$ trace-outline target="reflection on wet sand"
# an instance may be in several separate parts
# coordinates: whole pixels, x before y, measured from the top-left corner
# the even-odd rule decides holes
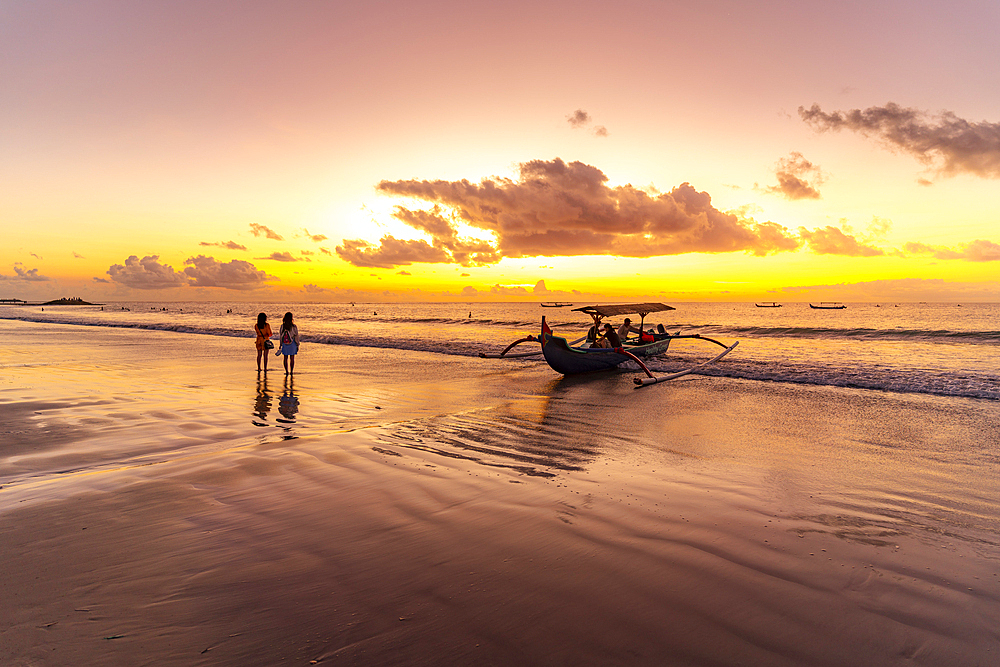
[[[252,423],[257,426],[267,426],[267,416],[272,404],[272,396],[268,390],[267,376],[258,376],[257,387],[257,392],[254,404],[254,410],[253,414],[256,418],[252,419]]]
[[[544,394],[520,398],[497,408],[474,410],[387,425],[380,429],[379,439],[382,444],[429,452],[445,457],[469,460],[485,466],[513,469],[530,476],[555,477],[559,471],[583,471],[604,451],[611,440],[619,441],[631,439],[628,433],[609,433],[602,430],[601,414],[610,407],[603,404],[599,384],[552,388]]]
[[[279,403],[278,410],[283,418],[277,418],[276,421],[283,424],[294,424],[299,407],[299,400],[294,391],[294,383],[293,376],[285,376],[285,381],[282,395],[279,399]]]

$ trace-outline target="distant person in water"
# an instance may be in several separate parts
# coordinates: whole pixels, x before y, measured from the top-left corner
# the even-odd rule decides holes
[[[261,362],[263,357],[263,369],[266,373],[267,368],[268,358],[266,352],[269,340],[272,334],[272,330],[270,326],[267,322],[267,315],[262,312],[258,315],[256,324],[254,326],[254,330],[256,334],[256,339],[255,343],[257,352],[257,361],[258,371],[261,371]]]
[[[283,318],[281,326],[279,330],[280,348],[279,352],[283,355],[283,363],[286,374],[290,374],[294,372],[295,359],[298,349],[300,340],[297,327],[293,321],[293,316],[291,312],[286,312]]]

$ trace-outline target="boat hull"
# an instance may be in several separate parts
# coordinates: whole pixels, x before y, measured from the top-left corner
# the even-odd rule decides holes
[[[569,375],[614,369],[622,363],[629,360],[628,356],[609,348],[587,348],[571,347],[565,338],[554,335],[544,324],[540,338],[544,358],[553,370],[564,375]],[[623,348],[639,358],[654,356],[666,352],[670,343],[670,337],[665,337],[658,340],[640,345],[627,345]]]

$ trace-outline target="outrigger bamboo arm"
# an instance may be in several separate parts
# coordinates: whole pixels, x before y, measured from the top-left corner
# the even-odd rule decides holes
[[[529,335],[510,344],[500,354],[492,354],[484,352],[479,353],[479,358],[520,358],[541,355],[541,351],[525,353],[507,354],[512,348],[522,343],[529,342],[541,342],[534,336]],[[569,345],[574,345],[585,340],[585,336],[569,343]]]
[[[725,345],[714,340],[695,335],[684,337],[702,338],[723,346],[725,349],[715,357],[707,361],[688,369],[664,376],[653,376],[645,365],[639,362],[640,365],[649,377],[643,378],[633,378],[636,388],[674,379],[691,373],[703,367],[716,362],[729,353],[738,345],[738,341],[727,347]],[[625,353],[632,357],[637,361],[639,360],[625,350]]]
[[[483,352],[479,354],[480,358],[508,358],[534,356],[541,354],[541,351],[528,353],[521,353],[508,355],[508,353],[511,349],[520,344],[526,342],[539,342],[536,337],[529,335],[510,344],[499,354],[491,354]]]

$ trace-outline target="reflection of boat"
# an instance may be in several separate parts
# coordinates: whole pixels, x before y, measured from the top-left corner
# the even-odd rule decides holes
[[[555,371],[567,375],[614,369],[626,361],[635,361],[649,377],[633,379],[639,386],[679,377],[720,359],[734,349],[738,343],[728,346],[716,340],[695,334],[691,335],[643,332],[644,317],[650,313],[671,310],[675,308],[659,303],[640,303],[581,307],[573,310],[589,314],[595,322],[589,334],[569,343],[566,338],[555,335],[543,316],[540,337],[528,336],[512,343],[499,354],[479,353],[484,358],[526,357],[542,354],[547,362]],[[661,377],[654,377],[641,359],[666,353],[671,341],[678,339],[696,339],[708,341],[726,349],[709,361],[689,369]],[[637,313],[641,318],[638,336],[624,340],[620,346],[614,348],[593,346],[603,318]],[[541,352],[508,354],[515,346],[526,342],[536,342],[541,344]]]
[[[542,302],[540,305],[545,308],[557,308],[568,307],[573,305],[572,303],[556,302]]]
[[[817,306],[811,303],[809,304],[811,309],[846,309],[847,306],[839,302],[820,302]]]
[[[755,303],[755,306],[759,308],[778,308],[782,307],[782,304],[775,302],[766,302],[762,303]]]

